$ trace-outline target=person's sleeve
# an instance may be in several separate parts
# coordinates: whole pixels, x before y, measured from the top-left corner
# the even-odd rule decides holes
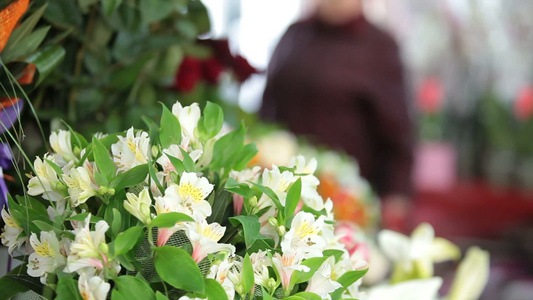
[[[403,69],[396,44],[391,40],[386,40],[377,52],[381,52],[381,60],[376,65],[376,79],[373,88],[375,96],[372,102],[376,123],[377,140],[379,148],[378,164],[382,164],[380,178],[382,185],[380,195],[386,197],[392,195],[401,195],[409,197],[412,193],[412,172],[414,145],[413,123],[409,113],[403,76]]]

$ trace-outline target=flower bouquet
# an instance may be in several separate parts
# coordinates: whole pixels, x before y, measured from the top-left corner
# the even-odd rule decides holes
[[[0,280],[0,299],[6,299],[21,293],[29,297],[36,294],[46,299],[324,299],[359,298],[358,288],[361,278],[366,272],[366,263],[357,252],[351,256],[335,234],[331,199],[317,203],[316,186],[310,163],[300,156],[295,157],[288,166],[275,166],[262,170],[258,167],[248,167],[257,150],[254,144],[245,144],[246,131],[243,125],[233,131],[223,131],[223,112],[217,105],[208,102],[202,113],[197,103],[186,107],[177,102],[170,110],[164,105],[160,124],[146,120],[149,131],[131,129],[113,134],[95,134],[90,141],[71,129],[52,133],[50,137],[51,152],[34,160],[26,194],[9,199],[9,207],[1,211],[5,226],[1,238],[11,254],[23,262]]]

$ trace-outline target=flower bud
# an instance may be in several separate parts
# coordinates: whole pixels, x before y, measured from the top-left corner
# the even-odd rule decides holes
[[[68,193],[68,189],[66,185],[58,181],[54,181],[56,182],[51,182],[51,186],[53,190],[60,194],[66,194]]]
[[[75,146],[73,149],[73,153],[76,157],[80,157],[80,156],[82,149],[78,148],[80,147]]]
[[[256,196],[254,196],[247,201],[249,201],[249,205],[252,207],[256,207],[258,203],[258,200]]]
[[[109,252],[109,248],[107,244],[103,242],[98,245],[98,249],[103,253],[107,255]]]
[[[150,209],[149,206],[144,203],[140,203],[140,212],[142,216],[145,220],[144,222],[145,224],[149,224],[151,221],[150,213]]]
[[[272,290],[276,288],[278,285],[278,283],[273,278],[269,278],[268,280],[267,287]]]
[[[283,226],[279,226],[277,229],[279,235],[281,236],[285,235],[286,231],[286,227],[282,225]]]
[[[273,227],[278,227],[278,223],[277,219],[273,217],[269,217],[268,221],[270,225],[275,226]]]
[[[170,178],[172,182],[178,183],[179,182],[178,178],[178,174],[175,172],[171,172],[170,174]]]
[[[241,295],[244,294],[244,288],[242,284],[239,284],[235,286],[235,289],[237,293]]]
[[[153,158],[157,158],[159,155],[159,147],[155,145],[154,144],[151,148],[151,153]]]

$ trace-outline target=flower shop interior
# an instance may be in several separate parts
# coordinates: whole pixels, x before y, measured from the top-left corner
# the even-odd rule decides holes
[[[0,0],[0,205],[2,209],[0,259],[0,299],[212,299],[533,300],[533,18],[533,2],[517,0],[83,0]]]

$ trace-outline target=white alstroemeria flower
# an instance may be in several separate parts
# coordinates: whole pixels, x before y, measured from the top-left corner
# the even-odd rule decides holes
[[[235,260],[233,265],[230,269],[227,275],[228,278],[233,284],[235,291],[242,297],[244,293],[244,287],[242,283],[244,281],[242,269],[243,269],[243,265],[242,261],[239,261]]]
[[[488,281],[489,277],[490,264],[489,259],[489,253],[477,247],[473,247],[468,250],[464,259],[460,264],[449,294],[446,300],[474,300],[479,299]]]
[[[228,279],[228,274],[233,266],[236,259],[227,255],[224,260],[218,261],[214,263],[211,267],[209,272],[207,278],[213,279],[219,282],[225,291],[229,299],[233,300],[235,296],[235,288],[232,281]]]
[[[6,209],[5,206],[0,213],[5,224],[2,234],[0,235],[1,241],[3,245],[8,247],[9,254],[12,254],[13,250],[17,249],[26,242],[28,241],[28,237],[20,237],[20,235],[23,231],[19,224],[16,223],[14,219]]]
[[[78,288],[81,295],[82,299],[87,300],[103,300],[107,299],[107,295],[110,289],[111,285],[98,276],[89,277],[89,275],[82,272],[78,280]]]
[[[199,177],[194,173],[184,172],[181,176],[179,185],[172,185],[167,188],[163,197],[164,198],[170,198],[177,202],[180,207],[175,211],[184,213],[196,218],[205,218],[211,215],[211,206],[205,199],[213,191],[213,185],[204,177]]]
[[[295,180],[293,173],[288,171],[281,172],[277,166],[273,165],[272,170],[264,169],[262,176],[262,185],[271,188],[278,197],[282,205],[285,205],[287,193],[290,186]],[[264,194],[258,201],[257,209],[259,210],[269,206],[274,206],[274,202],[266,195]]]
[[[317,271],[313,275],[309,281],[307,287],[305,291],[314,293],[318,295],[323,299],[331,299],[329,294],[337,289],[342,287],[342,285],[335,281],[331,280],[332,270],[332,266],[335,262],[335,258],[332,256],[327,258]]]
[[[203,300],[207,298],[200,298],[196,297],[190,298],[190,297],[185,295],[185,296],[180,297],[179,300]]]
[[[435,238],[433,227],[427,223],[423,223],[414,230],[410,238],[402,234],[388,230],[382,230],[378,236],[379,244],[385,255],[395,263],[395,267],[391,281],[395,283],[406,280],[430,278],[433,274],[433,263],[453,259],[458,259],[460,256],[460,251],[457,246],[446,240],[441,238]]]
[[[134,128],[132,127],[127,132],[126,137],[118,136],[119,140],[118,142],[112,145],[111,149],[115,165],[117,165],[119,172],[124,172],[136,166],[144,164],[148,162],[148,159],[151,154],[150,143],[148,133],[141,131],[134,135]]]
[[[138,219],[145,224],[149,224],[151,221],[150,206],[152,202],[147,187],[140,192],[138,197],[132,193],[126,193],[127,200],[124,201],[124,208],[130,213]]]
[[[293,249],[300,249],[302,252],[303,258],[318,257],[322,257],[322,252],[326,246],[326,241],[320,234],[325,225],[323,216],[320,216],[316,221],[313,214],[305,212],[298,212],[292,221],[291,228],[282,239],[281,246],[283,252],[287,252]]]
[[[105,232],[109,229],[109,225],[104,221],[98,221],[95,226],[95,231],[91,231],[89,228],[91,215],[89,214],[86,219],[75,232],[75,240],[71,243],[70,252],[67,261],[65,272],[76,272],[80,270],[92,271],[96,268],[100,270],[111,265],[107,256],[108,255],[107,250],[108,247],[105,241]]]
[[[60,244],[60,242],[53,231],[41,231],[40,240],[34,232],[30,237],[30,244],[35,252],[31,254],[30,253],[27,271],[28,275],[35,277],[40,277],[43,284],[46,282],[46,277],[47,273],[54,272],[57,268],[62,267],[66,264],[66,259],[70,240],[63,239]]]
[[[193,144],[195,143],[196,139],[194,132],[197,126],[199,120],[201,116],[201,112],[198,103],[194,103],[189,106],[184,107],[177,101],[172,108],[172,113],[178,118],[181,128],[182,136],[190,139]]]
[[[272,258],[272,262],[278,276],[281,282],[283,289],[288,290],[292,289],[291,282],[291,278],[294,271],[310,272],[310,268],[306,266],[301,264],[303,257],[301,252],[296,250],[290,250],[292,251],[284,252],[282,256],[276,252]]]
[[[236,182],[241,183],[245,183],[249,185],[250,185],[249,181],[253,182],[257,182],[258,179],[260,174],[261,168],[260,166],[253,166],[255,167],[249,169],[245,169],[241,171],[237,171],[233,170],[229,172],[229,177],[233,178]]]
[[[180,160],[184,159],[181,149],[187,151],[189,155],[194,162],[197,162],[202,155],[203,151],[198,149],[199,150],[193,150],[189,152],[188,150],[189,146],[189,138],[185,137],[182,141],[181,145],[179,146],[175,144],[169,146],[169,148],[163,150],[161,157],[156,162],[163,167],[163,171],[165,175],[169,175],[171,171],[176,171],[168,156],[174,157]]]
[[[438,277],[434,277],[429,279],[425,279],[411,280],[395,284],[385,284],[376,286],[368,290],[366,300],[385,300],[383,299],[392,300],[433,300],[437,299],[438,291],[442,284],[442,279]]]
[[[54,170],[49,164],[48,162],[42,160],[38,156],[34,162],[34,167],[36,174],[36,176],[31,177],[28,183],[28,194],[32,196],[37,196],[42,194],[42,197],[47,200],[59,202],[64,200],[68,195],[66,187],[59,181],[57,173]],[[52,162],[52,157],[45,155],[45,159],[50,159]]]
[[[64,130],[60,130],[57,132],[52,132],[49,139],[50,145],[55,153],[54,154],[58,166],[62,167],[68,163],[68,162],[73,161],[77,162],[79,160],[74,153],[72,148],[71,139],[71,132]]]
[[[265,251],[259,250],[259,251],[250,255],[250,258],[252,265],[254,273],[254,278],[255,284],[262,286],[267,287],[270,278],[268,270],[268,266],[272,266],[272,262]]]
[[[320,183],[317,177],[313,175],[316,170],[317,166],[317,160],[314,158],[310,159],[306,164],[305,156],[299,155],[292,158],[289,167],[291,168],[295,168],[295,173],[300,175],[302,186],[301,193],[301,197],[305,204],[315,210],[319,211],[324,208],[324,202],[322,198],[317,191],[317,187]]]
[[[185,225],[185,232],[192,245],[193,251],[191,257],[198,263],[202,261],[208,254],[215,253],[221,251],[226,251],[230,253],[234,253],[235,249],[234,245],[218,243],[218,242],[223,236],[226,228],[217,223],[208,224],[206,220],[202,219],[194,223],[189,223]]]
[[[69,198],[69,202],[71,206],[76,207],[81,204],[86,202],[90,198],[98,194],[98,187],[94,180],[93,170],[93,166],[88,161],[81,166],[76,168],[71,168],[67,175],[64,173],[62,177],[68,188]]]

